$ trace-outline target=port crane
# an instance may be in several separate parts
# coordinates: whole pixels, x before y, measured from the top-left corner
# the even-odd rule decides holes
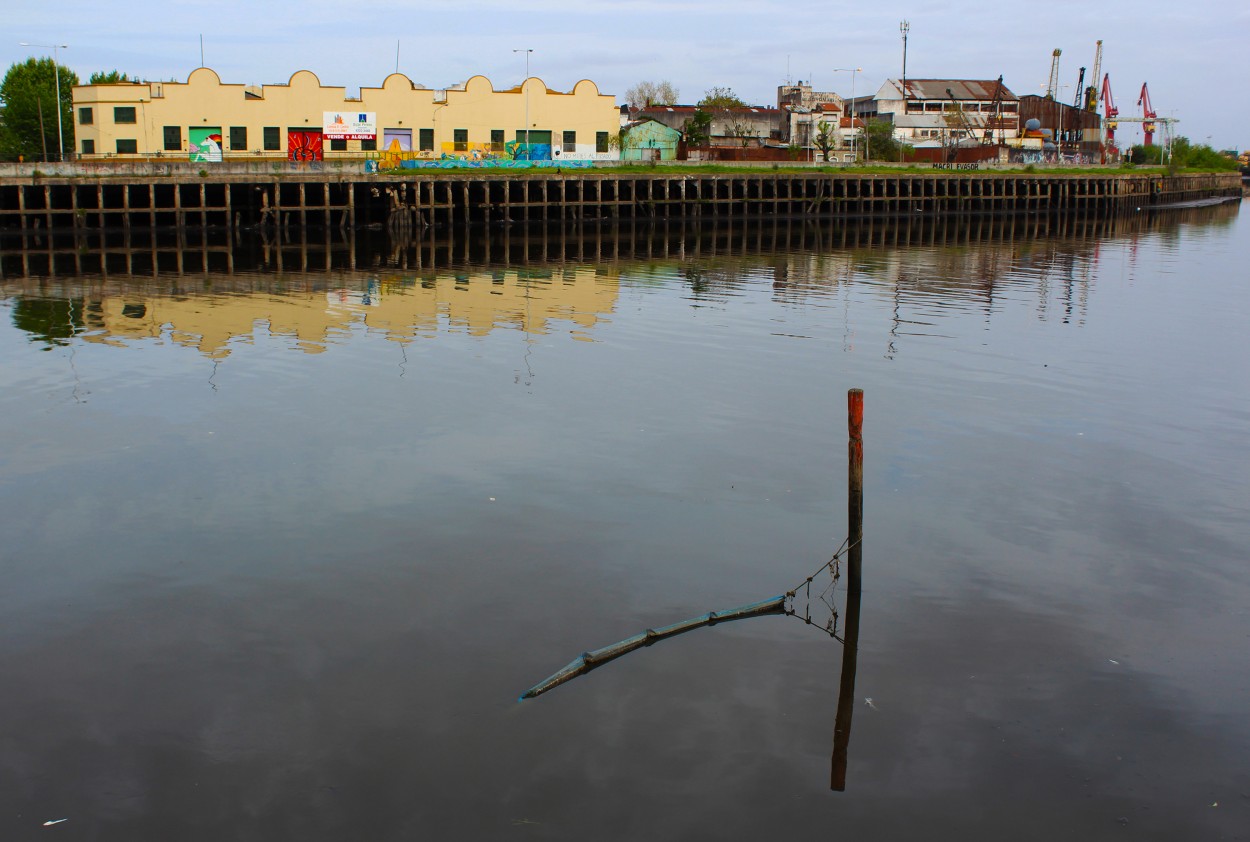
[[[989,146],[994,144],[993,133],[995,125],[999,130],[1000,138],[1003,137],[1002,113],[1003,87],[1003,77],[1001,74],[997,79],[994,98],[991,104],[990,113],[986,119],[985,131],[982,141],[982,146]]]
[[[1090,76],[1090,85],[1084,88],[1084,109],[1096,113],[1099,96],[1098,79],[1101,69],[1103,50],[1103,40],[1097,40],[1095,57]]]
[[[1156,129],[1156,123],[1153,121],[1158,117],[1151,103],[1147,83],[1143,82],[1139,99],[1137,104],[1143,108],[1143,125],[1144,145],[1148,147],[1153,145],[1153,136]]]
[[[1104,126],[1106,133],[1106,146],[1115,146],[1115,132],[1118,126],[1117,118],[1119,113],[1113,98],[1108,73],[1103,80],[1101,94],[1104,110]]]
[[[1119,117],[1110,96],[1109,81],[1104,80],[1104,103],[1107,108],[1108,132],[1108,141],[1113,140],[1115,123],[1120,122],[1142,123],[1143,128],[1144,146],[1154,145],[1154,134],[1161,126],[1164,136],[1164,145],[1170,147],[1173,125],[1178,122],[1179,118],[1158,116],[1151,103],[1147,83],[1143,83],[1137,104],[1142,110],[1142,117]]]
[[[1073,108],[1080,109],[1084,109],[1085,95],[1084,81],[1085,77],[1086,69],[1083,65],[1079,70],[1078,81],[1076,87],[1076,91],[1073,103]]]
[[[1059,61],[1062,51],[1060,48],[1055,48],[1052,54],[1052,61],[1048,83],[1046,98],[1050,100],[1054,100],[1059,88]]]
[[[951,102],[947,110],[953,113],[965,136],[970,140],[975,139],[975,131],[964,112],[961,104],[951,89],[947,87],[946,92]],[[948,153],[948,161],[954,162],[959,144],[951,131],[951,142]]]

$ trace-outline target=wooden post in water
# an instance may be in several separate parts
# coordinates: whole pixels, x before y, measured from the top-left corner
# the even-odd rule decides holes
[[[863,415],[863,393],[861,389],[850,389],[848,393],[848,531],[848,593],[859,594],[862,553],[863,473],[863,446],[862,437]]]
[[[852,718],[855,705],[855,683],[860,615],[861,585],[863,447],[862,442],[863,394],[861,389],[853,389],[848,392],[849,463],[848,484],[849,543],[848,552],[848,583],[841,672],[835,721],[834,744],[831,763],[831,790],[845,791],[849,743]]]

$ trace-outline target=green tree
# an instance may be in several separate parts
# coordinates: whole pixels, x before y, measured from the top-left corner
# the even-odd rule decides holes
[[[814,138],[814,144],[820,151],[823,157],[826,162],[830,161],[831,153],[837,144],[837,136],[832,123],[822,120],[818,125],[818,130]]]
[[[635,144],[630,135],[630,127],[621,127],[618,133],[614,135],[610,135],[608,139],[608,146],[610,150],[617,151],[622,158]]]
[[[57,96],[57,67],[51,58],[29,58],[25,62],[12,64],[0,85],[0,158],[15,160],[20,155],[32,161],[41,158],[46,147],[49,158],[55,158],[60,147],[58,136],[57,105],[59,99],[66,152],[71,152],[75,149],[72,107],[72,87],[78,84],[78,76],[67,67],[61,66],[59,72],[60,92]]]
[[[107,72],[98,71],[93,72],[89,78],[88,84],[111,84],[124,83],[132,81],[128,75],[115,69]]]
[[[1206,144],[1194,144],[1186,137],[1182,136],[1174,139],[1170,148],[1170,163],[1167,156],[1168,147],[1161,145],[1144,146],[1136,145],[1131,148],[1128,157],[1134,164],[1159,166],[1169,162],[1173,168],[1186,169],[1219,170],[1236,170],[1238,166],[1237,161],[1217,151]]]
[[[906,150],[905,146],[894,138],[892,121],[881,118],[875,118],[865,122],[863,128],[863,137],[866,160],[875,160],[897,161]]]
[[[737,96],[730,87],[715,87],[705,92],[704,96],[697,104],[699,108],[708,111],[726,110],[747,107],[746,103]]]
[[[701,108],[697,108],[692,117],[684,123],[682,132],[687,145],[696,147],[706,145],[711,139],[712,115]]]

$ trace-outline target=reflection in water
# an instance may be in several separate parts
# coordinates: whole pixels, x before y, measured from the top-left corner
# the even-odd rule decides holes
[[[237,247],[154,245],[156,257],[67,245],[0,254],[0,512],[0,672],[12,692],[0,693],[0,840],[33,838],[50,818],[86,839],[496,839],[521,832],[553,839],[707,839],[825,834],[974,840],[1023,833],[1094,840],[1125,831],[1154,839],[1234,838],[1248,826],[1245,707],[1250,476],[1250,373],[1244,351],[1246,220],[1218,210],[1089,225],[1000,221],[986,227],[776,225],[645,230],[635,239],[608,228],[458,238]],[[514,694],[584,647],[707,609],[777,592],[842,536],[842,452],[829,441],[850,384],[880,397],[867,456],[869,575],[862,613],[847,589],[836,596],[845,656],[839,678],[826,636],[774,617],[681,637],[522,706]]]
[[[308,353],[320,353],[360,326],[403,344],[450,329],[480,336],[502,327],[542,336],[559,327],[576,339],[589,340],[618,304],[623,276],[632,287],[681,274],[694,301],[720,302],[764,278],[770,279],[776,302],[797,305],[828,299],[849,282],[858,282],[866,294],[888,298],[893,316],[885,356],[892,359],[907,336],[941,336],[940,323],[952,302],[979,306],[988,321],[998,298],[1011,288],[1034,289],[1037,318],[1083,323],[1102,241],[1191,224],[1229,223],[1239,206],[1227,204],[1160,214],[1097,219],[1034,217],[960,219],[922,218],[904,224],[869,220],[857,224],[792,221],[667,224],[429,233],[411,240],[379,240],[339,233],[320,243],[242,244],[105,236],[49,244],[45,250],[6,251],[0,259],[0,292],[12,298],[12,323],[51,348],[75,336],[100,345],[159,339],[195,349],[216,361],[229,357],[232,342],[252,340],[258,323]]]

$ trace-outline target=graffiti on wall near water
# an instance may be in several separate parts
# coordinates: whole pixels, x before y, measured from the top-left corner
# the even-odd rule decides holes
[[[594,161],[553,158],[551,144],[525,143],[518,141],[511,141],[501,144],[459,143],[443,143],[443,153],[436,157],[433,151],[414,151],[404,148],[398,140],[393,140],[384,151],[371,154],[366,162],[368,170],[375,171],[430,168],[481,168],[518,169],[545,167],[592,168]]]
[[[322,161],[323,156],[323,144],[321,131],[288,131],[288,160],[295,162]]]
[[[189,160],[196,163],[207,162],[217,163],[223,161],[222,144],[222,136],[220,127],[191,127],[188,132],[189,142]]]

